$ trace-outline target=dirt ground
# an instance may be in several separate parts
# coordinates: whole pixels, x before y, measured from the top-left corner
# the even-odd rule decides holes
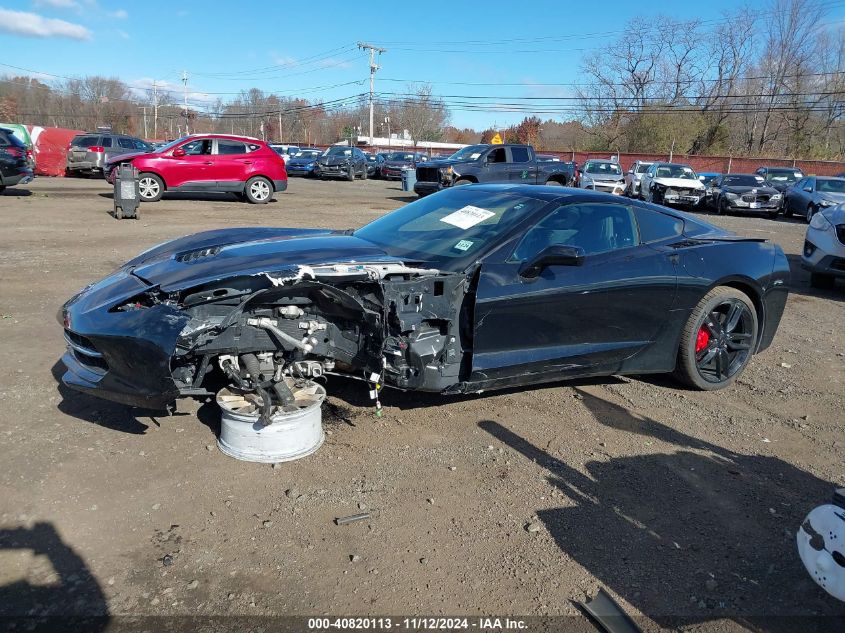
[[[362,385],[334,379],[324,417],[328,438],[316,455],[276,467],[238,462],[219,453],[214,439],[219,422],[215,405],[183,400],[172,417],[156,417],[70,391],[59,383],[64,342],[55,312],[73,293],[153,244],[194,231],[226,226],[354,227],[412,200],[395,183],[295,181],[267,207],[244,204],[224,195],[197,200],[183,196],[143,205],[140,221],[113,220],[109,187],[102,179],[38,179],[26,188],[7,189],[0,201],[0,614],[219,615],[571,615],[567,621],[593,631],[575,604],[604,587],[648,630],[845,630],[845,605],[829,597],[809,579],[796,555],[795,533],[807,512],[844,484],[845,290],[813,291],[797,265],[806,225],[798,221],[732,217],[710,219],[740,233],[767,237],[781,244],[793,263],[793,291],[774,345],[755,359],[734,387],[714,393],[692,392],[664,378],[611,378],[462,397],[384,393],[385,416],[376,418]],[[332,519],[366,510],[374,515],[368,521],[337,527]],[[830,616],[796,622],[783,616]]]

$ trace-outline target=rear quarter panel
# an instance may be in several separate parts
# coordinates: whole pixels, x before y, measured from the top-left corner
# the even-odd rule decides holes
[[[724,285],[738,288],[750,296],[756,307],[760,328],[757,352],[765,349],[771,344],[782,316],[788,294],[789,274],[788,261],[779,245],[767,242],[706,242],[678,248],[679,259],[677,308],[688,313],[708,291],[717,286]]]

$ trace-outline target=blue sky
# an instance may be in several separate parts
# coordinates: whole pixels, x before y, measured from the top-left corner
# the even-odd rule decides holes
[[[75,77],[88,74],[111,75],[143,90],[154,80],[181,93],[181,72],[187,70],[190,102],[199,105],[248,87],[294,96],[330,101],[368,91],[368,64],[364,53],[355,47],[356,41],[369,41],[385,47],[375,90],[402,93],[411,82],[431,82],[435,93],[443,95],[494,95],[498,97],[571,96],[571,87],[529,85],[582,82],[578,67],[583,54],[618,36],[629,18],[665,14],[678,18],[720,19],[722,12],[736,12],[736,0],[673,3],[606,0],[597,3],[549,1],[421,2],[338,1],[308,2],[238,2],[180,0],[113,3],[102,0],[0,0],[0,63],[53,75]],[[520,120],[525,114],[452,110],[452,124],[480,128],[495,124],[502,126]],[[833,22],[845,18],[845,2],[827,1]],[[2,65],[0,74],[33,74]],[[491,85],[452,85],[457,82]]]

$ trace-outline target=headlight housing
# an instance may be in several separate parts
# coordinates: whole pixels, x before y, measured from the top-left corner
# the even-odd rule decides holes
[[[817,230],[824,231],[828,230],[833,227],[822,211],[813,215],[810,223],[810,227]]]
[[[726,192],[725,195],[728,199],[733,200],[737,199],[739,197],[738,194],[732,193],[730,192]]]
[[[819,205],[825,207],[836,206],[837,202],[825,199],[821,199],[819,202]]]
[[[782,196],[780,193],[776,193],[770,197],[770,200],[774,201],[779,200],[783,197]]]

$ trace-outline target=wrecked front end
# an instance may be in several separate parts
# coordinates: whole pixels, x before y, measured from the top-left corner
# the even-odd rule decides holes
[[[460,381],[471,324],[471,303],[466,300],[469,283],[467,276],[390,262],[295,266],[279,271],[235,275],[178,289],[153,285],[125,269],[82,292],[64,306],[62,317],[68,349],[63,360],[68,369],[63,379],[67,385],[97,396],[139,407],[162,408],[179,397],[205,397],[211,395],[210,386],[224,384],[256,394],[262,403],[262,415],[290,400],[290,379],[315,378],[331,373],[368,381],[372,394],[385,385],[403,389],[442,391]]]

